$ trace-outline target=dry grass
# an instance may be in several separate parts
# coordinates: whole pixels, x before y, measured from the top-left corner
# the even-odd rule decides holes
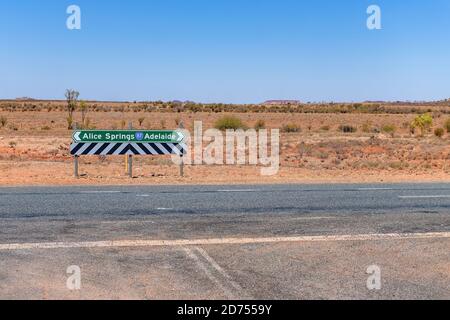
[[[102,129],[119,129],[131,121],[136,128],[159,129],[163,126],[174,130],[182,121],[187,130],[192,130],[194,121],[202,121],[204,130],[214,127],[218,120],[229,114],[239,119],[249,127],[282,128],[291,124],[301,124],[302,131],[296,132],[282,132],[281,137],[281,170],[279,176],[262,178],[257,167],[187,167],[187,177],[182,181],[187,183],[280,182],[318,182],[334,181],[338,182],[417,181],[419,176],[424,180],[450,180],[450,169],[448,165],[450,158],[449,133],[445,132],[441,138],[434,136],[434,128],[445,128],[449,118],[440,113],[434,115],[433,129],[423,137],[412,134],[409,125],[417,115],[416,113],[393,113],[385,114],[373,113],[298,113],[247,112],[235,113],[207,112],[175,112],[155,111],[150,113],[141,111],[130,112],[120,104],[113,104],[115,111],[89,111],[90,127]],[[58,110],[58,102],[41,102],[52,110],[30,111],[0,111],[0,117],[7,119],[5,126],[0,126],[0,157],[2,172],[0,184],[28,184],[77,183],[71,180],[71,158],[68,151],[71,140],[71,131],[67,130],[66,113]],[[83,158],[83,169],[88,174],[82,181],[88,183],[125,183],[122,157],[98,158]],[[140,179],[133,183],[179,183],[176,167],[165,157],[138,157],[136,171]],[[431,106],[393,106],[397,108],[417,108],[423,111]],[[350,126],[357,131],[342,132],[342,126]],[[75,113],[75,121],[81,121],[80,113]]]

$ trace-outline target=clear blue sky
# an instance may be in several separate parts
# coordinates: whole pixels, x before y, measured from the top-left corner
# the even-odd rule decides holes
[[[27,96],[37,98],[62,98],[66,88],[76,88],[84,99],[113,100],[191,100],[201,102],[219,102],[252,103],[272,99],[298,99],[304,101],[421,100],[450,98],[450,0],[155,0],[40,0],[1,0],[0,8],[0,99]],[[366,9],[371,4],[378,4],[382,10],[382,30],[372,32],[366,28]],[[82,12],[82,28],[79,32],[66,29],[66,8],[71,4],[80,5]]]

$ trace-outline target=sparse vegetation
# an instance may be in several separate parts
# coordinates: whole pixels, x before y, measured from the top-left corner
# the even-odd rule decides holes
[[[82,119],[81,117],[82,128],[84,129],[88,129],[88,124],[86,124],[86,117],[89,110],[89,108],[87,104],[83,101],[81,101],[80,103],[79,110],[80,108]]]
[[[353,133],[357,132],[357,128],[350,125],[342,125],[340,126],[339,127],[339,131],[343,132],[344,133]]]
[[[138,120],[139,125],[141,128],[145,120],[145,117],[140,117]]]
[[[73,114],[76,109],[79,95],[79,92],[76,91],[71,89],[67,89],[65,95],[67,103],[67,106],[66,106],[68,114],[67,120],[68,124],[68,129],[72,129],[73,119]]]
[[[382,132],[387,134],[391,134],[389,135],[393,136],[397,129],[395,125],[389,124],[388,125],[384,125],[381,129]]]
[[[436,128],[434,131],[434,135],[439,138],[442,138],[445,132],[446,131],[442,128]]]
[[[0,125],[2,128],[6,126],[8,122],[7,118],[4,116],[0,116]]]
[[[282,132],[287,133],[296,133],[301,131],[301,128],[296,124],[292,123],[288,123],[288,124],[283,125],[282,130]]]
[[[246,127],[242,121],[242,120],[234,116],[224,116],[216,121],[214,127],[219,130],[231,130],[246,129]]]
[[[411,127],[416,129],[416,128],[420,129],[421,132],[421,136],[424,136],[426,132],[428,132],[431,128],[433,124],[433,119],[431,114],[430,113],[426,113],[419,116],[417,116],[411,124]]]
[[[450,119],[447,119],[444,125],[445,129],[446,129],[447,133],[450,133]]]
[[[261,130],[266,128],[266,125],[264,120],[258,120],[255,124],[254,129],[257,130]]]

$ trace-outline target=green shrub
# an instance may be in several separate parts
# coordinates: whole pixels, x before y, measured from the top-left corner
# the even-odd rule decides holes
[[[341,125],[340,127],[339,125],[339,130],[344,133],[353,133],[357,132],[357,128],[354,127],[350,125]]]
[[[214,127],[219,130],[232,130],[245,129],[246,127],[240,119],[234,116],[224,116],[216,121]]]
[[[443,128],[436,128],[434,131],[434,135],[439,138],[442,138],[445,132]]]
[[[282,128],[282,132],[287,133],[296,133],[301,131],[301,129],[298,125],[291,123],[287,123],[289,124],[285,124]]]
[[[382,132],[389,134],[391,134],[395,133],[396,129],[396,126],[394,125],[388,124],[390,125],[384,125],[382,128]]]
[[[422,136],[428,131],[431,129],[433,123],[433,119],[431,114],[430,113],[426,113],[416,117],[411,124],[412,129],[413,128],[417,128],[421,130],[421,134]]]

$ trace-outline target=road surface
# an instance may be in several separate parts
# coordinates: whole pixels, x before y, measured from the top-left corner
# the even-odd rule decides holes
[[[392,185],[292,185],[104,187],[57,187],[0,188],[0,298],[53,299],[316,299],[450,299],[450,184],[396,184]],[[81,290],[70,290],[66,287],[68,266],[79,266],[81,273]],[[368,270],[380,269],[380,289],[367,289]]]

